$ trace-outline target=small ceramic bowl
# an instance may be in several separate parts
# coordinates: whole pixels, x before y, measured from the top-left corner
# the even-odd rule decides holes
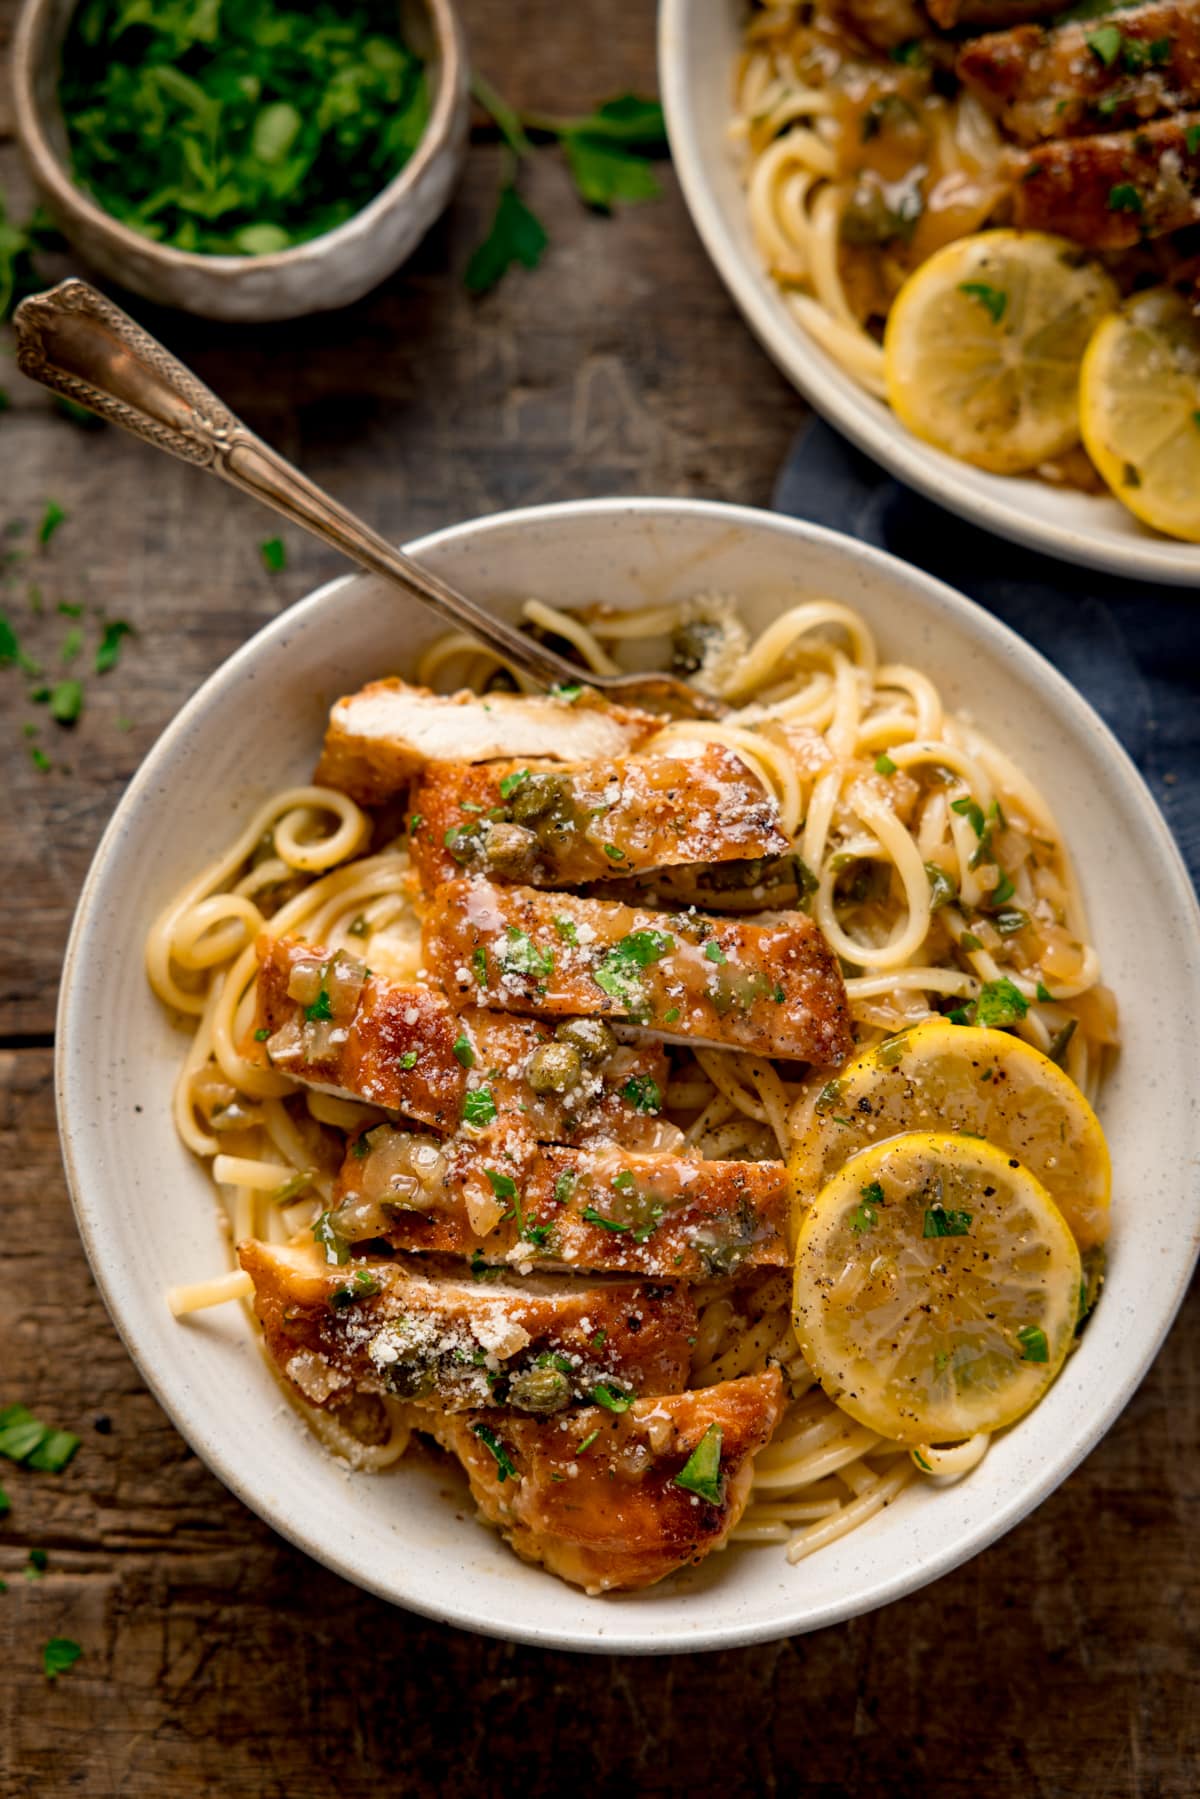
[[[469,117],[469,67],[465,36],[452,0],[405,0],[400,6],[405,38],[422,52],[432,89],[432,108],[424,136],[407,164],[359,213],[331,231],[285,250],[254,257],[186,252],[151,240],[109,215],[72,180],[66,132],[57,103],[60,51],[76,0],[26,0],[18,22],[12,53],[16,133],[44,205],[69,240],[96,270],[123,286],[154,301],[208,317],[245,323],[279,320],[350,304],[379,283],[407,258],[444,208],[465,157]]]
[[[1110,1427],[1154,1357],[1189,1281],[1200,1237],[1200,1091],[1195,1076],[1195,1019],[1200,1013],[1200,914],[1180,857],[1146,788],[1107,728],[1053,667],[991,615],[923,573],[834,532],[748,509],[672,498],[549,505],[461,524],[408,547],[426,568],[513,620],[530,593],[575,608],[598,598],[618,608],[656,606],[704,592],[736,594],[754,631],[801,598],[825,596],[857,607],[877,635],[882,656],[914,663],[1021,761],[1067,829],[1102,966],[1121,1003],[1122,1052],[1099,1100],[1114,1164],[1109,1280],[1077,1351],[1038,1408],[994,1441],[984,1462],[956,1487],[912,1486],[883,1513],[794,1568],[779,1545],[734,1547],[645,1591],[591,1598],[523,1562],[473,1520],[464,1484],[450,1467],[421,1456],[389,1473],[352,1475],[326,1455],[282,1398],[238,1306],[174,1320],[164,1290],[226,1270],[230,1252],[208,1175],[177,1138],[171,1096],[185,1041],[150,991],[140,964],[145,931],[167,898],[225,845],[275,787],[309,780],[332,700],[382,673],[406,672],[443,626],[415,601],[367,574],[345,576],[290,607],[218,669],[166,730],[129,786],[98,850],[80,902],[61,980],[56,1089],[66,1166],[85,1248],[108,1308],[145,1379],[198,1454],[250,1506],[311,1555],[372,1592],[434,1618],[521,1642],[576,1650],[651,1653],[723,1649],[831,1625],[910,1592],[983,1549],[1046,1497]]]

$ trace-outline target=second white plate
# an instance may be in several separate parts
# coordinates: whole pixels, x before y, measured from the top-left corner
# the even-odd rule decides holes
[[[766,351],[809,401],[843,433],[899,479],[954,512],[1003,537],[1063,559],[1110,573],[1163,583],[1200,586],[1200,546],[1166,539],[1141,526],[1116,500],[1053,487],[1032,478],[993,475],[953,459],[911,435],[885,404],[863,391],[793,319],[775,285],[762,268],[752,237],[745,199],[727,133],[746,0],[661,0],[659,19],[659,78],[673,157],[691,217],[714,264]]]

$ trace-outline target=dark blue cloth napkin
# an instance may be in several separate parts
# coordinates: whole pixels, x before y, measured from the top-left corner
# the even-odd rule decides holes
[[[903,486],[818,419],[801,431],[778,478],[772,505],[781,512],[834,528],[919,566],[976,600],[1028,640],[1080,690],[1114,731],[1143,773],[1178,841],[1195,884],[1200,888],[1200,588],[1171,588],[1112,578],[1014,546],[951,514]]]

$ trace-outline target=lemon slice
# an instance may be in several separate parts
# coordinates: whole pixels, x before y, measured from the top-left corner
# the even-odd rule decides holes
[[[923,1445],[954,1441],[1007,1426],[1033,1406],[1054,1379],[1071,1345],[1082,1291],[1080,1254],[1065,1221],[1043,1186],[1016,1159],[987,1144],[945,1134],[917,1132],[860,1151],[823,1189],[802,1221],[796,1252],[793,1320],[803,1354],[830,1398],[859,1422],[891,1439]]]
[[[899,418],[918,436],[960,459],[1000,474],[1026,470],[1071,448],[1080,436],[1078,392],[1080,361],[1098,322],[1117,305],[1118,291],[1106,273],[1065,240],[1036,232],[993,230],[952,241],[922,264],[902,286],[889,314],[884,341],[887,397]]]
[[[1101,1244],[1108,1235],[1111,1164],[1102,1127],[1083,1094],[1059,1067],[1024,1041],[1000,1030],[957,1025],[935,1018],[860,1055],[815,1095],[790,1165],[794,1193],[802,1205],[852,1156],[866,1146],[915,1128],[969,1133],[1018,1158],[1049,1191],[1083,1250]]]
[[[1092,461],[1117,498],[1141,520],[1167,534],[1190,541],[1200,541],[1200,324],[1183,298],[1167,287],[1138,294],[1098,328],[1083,361],[1080,401],[1082,436]]]

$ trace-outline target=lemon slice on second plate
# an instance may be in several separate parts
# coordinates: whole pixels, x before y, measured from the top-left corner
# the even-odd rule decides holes
[[[1066,240],[1036,232],[992,230],[953,241],[924,262],[905,282],[891,307],[884,338],[887,396],[898,417],[918,436],[960,459],[998,473],[1018,473],[1065,452],[1079,440],[1079,370],[1084,351],[1099,321],[1117,305],[1118,291],[1108,275]]]
[[[862,1424],[893,1440],[924,1445],[951,1442],[1009,1425],[1033,1406],[1056,1377],[1073,1339],[1080,1303],[1081,1263],[1074,1237],[1045,1189],[1017,1160],[986,1144],[951,1135],[910,1133],[859,1153],[824,1188],[802,1221],[796,1254],[793,1320],[803,1354],[830,1398]]]
[[[1167,534],[1190,541],[1200,541],[1200,322],[1182,297],[1167,287],[1138,294],[1099,327],[1084,358],[1081,381],[1081,421],[1084,443],[1096,467],[1114,493],[1137,517]]]
[[[851,1157],[866,1146],[914,1129],[970,1133],[1017,1157],[1043,1183],[1066,1218],[1081,1248],[1102,1244],[1108,1232],[1111,1165],[1105,1137],[1094,1111],[1069,1076],[1040,1052],[1008,1032],[932,1019],[861,1054],[816,1094],[790,1166],[794,1190],[802,1205]]]

